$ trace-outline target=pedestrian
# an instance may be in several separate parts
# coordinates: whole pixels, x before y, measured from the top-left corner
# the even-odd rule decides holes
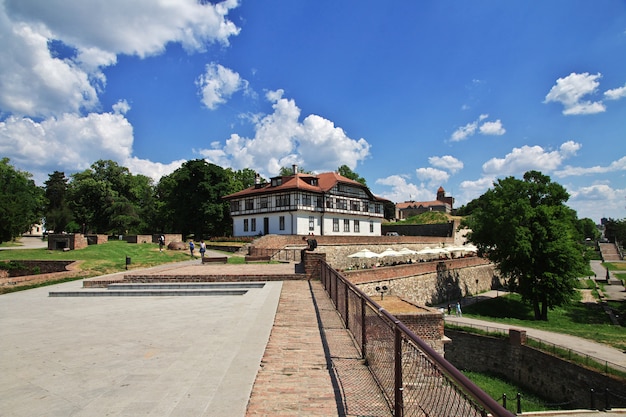
[[[202,239],[200,242],[200,247],[199,251],[200,251],[201,258],[205,258],[204,257],[206,250],[206,245],[204,241]]]
[[[158,241],[159,245],[159,249],[161,253],[162,251],[165,243],[165,239],[163,235],[160,235]]]
[[[190,240],[189,242],[189,246],[191,257],[194,257],[194,252],[195,246],[193,240]]]
[[[456,316],[458,317],[462,317],[462,314],[460,302],[457,302],[456,307]]]

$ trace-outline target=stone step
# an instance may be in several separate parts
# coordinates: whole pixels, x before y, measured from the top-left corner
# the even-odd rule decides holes
[[[237,296],[244,295],[249,291],[246,289],[233,289],[229,290],[209,289],[192,289],[188,290],[180,289],[165,289],[127,290],[110,290],[104,289],[100,290],[88,289],[90,290],[67,291],[49,292],[49,297],[101,297],[152,296]]]
[[[170,289],[183,290],[206,289],[257,289],[265,287],[265,283],[261,282],[221,283],[216,283],[209,282],[205,283],[112,283],[107,286],[107,290],[141,290],[156,289],[161,290]]]

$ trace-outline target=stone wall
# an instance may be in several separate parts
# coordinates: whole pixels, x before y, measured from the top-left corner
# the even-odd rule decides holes
[[[607,388],[611,393],[611,404],[613,408],[626,407],[626,385],[625,381],[593,371],[524,345],[524,336],[520,336],[518,331],[517,337],[499,338],[479,335],[447,329],[445,333],[452,341],[445,345],[445,358],[457,368],[472,371],[494,373],[554,403],[568,403],[568,408],[590,408],[591,388],[598,394],[595,405],[601,408],[604,404],[604,393]],[[513,331],[511,337],[517,332]]]
[[[377,295],[376,287],[386,285],[389,289],[389,295],[394,295],[418,305],[433,305],[447,301],[451,302],[466,296],[500,287],[502,283],[494,265],[481,258],[474,257],[440,262],[429,262],[391,267],[377,268],[359,271],[344,271],[343,275],[369,296]]]
[[[80,234],[48,234],[48,250],[71,250],[80,249],[88,246],[88,240],[84,235]]]
[[[443,237],[452,237],[455,232],[455,221],[448,222],[450,223],[434,224],[405,224],[383,223],[381,226],[382,234],[384,235],[388,232],[396,232],[401,235],[410,236],[417,236],[422,237],[426,236]]]
[[[394,316],[410,329],[414,334],[424,341],[439,354],[444,355],[444,322],[442,314],[437,311],[430,311],[417,314],[394,314]]]

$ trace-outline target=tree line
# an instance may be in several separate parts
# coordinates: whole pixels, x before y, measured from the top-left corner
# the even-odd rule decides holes
[[[15,169],[7,157],[0,161],[0,242],[12,240],[29,230],[31,226],[42,222],[49,233],[92,233],[112,235],[127,234],[180,233],[184,236],[200,239],[216,236],[224,236],[232,234],[232,221],[228,204],[222,200],[223,196],[240,191],[254,185],[257,173],[251,169],[234,170],[230,168],[224,168],[201,159],[186,161],[179,169],[155,182],[147,176],[132,174],[129,169],[111,160],[98,160],[85,170],[66,176],[64,172],[56,171],[50,173],[42,188],[36,185],[30,173]],[[366,185],[365,180],[343,164],[338,170],[340,174]],[[282,167],[280,175],[292,175],[292,168]],[[268,182],[261,177],[262,183]]]

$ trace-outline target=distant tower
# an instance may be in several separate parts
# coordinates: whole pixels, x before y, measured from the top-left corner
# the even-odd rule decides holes
[[[437,191],[437,195],[436,200],[448,204],[450,211],[453,207],[454,201],[454,197],[446,197],[445,195],[445,191],[441,185]]]

